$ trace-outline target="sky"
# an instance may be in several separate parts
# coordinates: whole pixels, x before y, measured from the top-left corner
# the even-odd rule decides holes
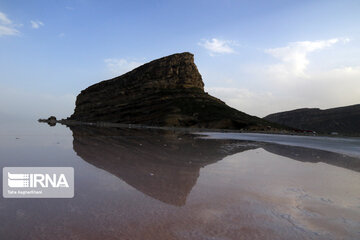
[[[226,0],[139,1],[135,0],[128,1],[54,0],[34,1],[1,0],[0,8],[0,122],[10,119],[36,119],[53,115],[62,118],[70,116],[74,109],[76,97],[82,89],[100,81],[120,75],[140,65],[157,58],[180,52],[190,52],[194,54],[196,63],[205,83],[205,90],[234,108],[252,115],[263,117],[271,113],[305,107],[330,108],[360,103],[360,0],[325,1],[255,0],[244,1]]]

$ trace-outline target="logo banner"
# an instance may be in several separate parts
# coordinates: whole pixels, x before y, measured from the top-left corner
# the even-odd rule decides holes
[[[74,198],[74,169],[71,167],[3,167],[3,197],[6,198]]]

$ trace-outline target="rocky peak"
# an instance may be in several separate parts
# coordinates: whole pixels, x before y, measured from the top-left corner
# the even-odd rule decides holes
[[[69,119],[86,122],[107,122],[139,124],[162,126],[198,127],[209,128],[229,128],[236,129],[261,126],[259,127],[268,126],[267,122],[258,118],[248,115],[230,107],[220,100],[204,92],[204,84],[201,76],[194,62],[194,55],[188,52],[184,52],[164,57],[145,64],[121,76],[95,84],[82,91],[77,98],[75,112]]]
[[[110,85],[116,86],[120,88],[140,88],[143,90],[149,90],[154,91],[164,89],[193,88],[197,88],[203,90],[204,84],[201,76],[194,62],[194,55],[188,52],[174,54],[158,59],[145,64],[121,76],[93,85],[83,91],[97,91],[97,90]]]

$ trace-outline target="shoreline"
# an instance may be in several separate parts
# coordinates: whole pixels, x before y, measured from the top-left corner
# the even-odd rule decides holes
[[[321,137],[338,138],[353,138],[357,139],[360,138],[360,135],[356,134],[352,135],[337,134],[339,135],[326,134],[318,133],[302,132],[285,130],[266,130],[234,129],[228,129],[206,128],[180,127],[168,126],[156,126],[137,124],[116,123],[106,122],[85,122],[74,120],[62,119],[60,120],[50,121],[46,119],[40,119],[37,121],[50,124],[58,123],[64,125],[68,125],[73,126],[78,125],[113,128],[122,128],[145,129],[153,129],[162,130],[177,131],[193,133],[202,132],[209,132],[232,133],[252,133],[265,134],[280,135],[303,136]]]

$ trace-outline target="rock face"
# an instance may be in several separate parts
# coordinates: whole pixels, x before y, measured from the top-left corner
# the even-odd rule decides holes
[[[101,122],[124,123],[164,126],[214,128],[236,129],[245,128],[261,128],[270,125],[267,121],[246,114],[230,107],[220,100],[204,92],[204,84],[201,76],[194,62],[193,54],[185,52],[164,57],[145,64],[121,76],[95,84],[82,91],[78,96],[74,113],[69,119],[87,122]]]
[[[298,129],[309,130],[315,131],[321,133],[328,133],[337,132],[342,134],[355,135],[360,135],[360,104],[349,106],[329,109],[325,110],[321,110],[317,108],[306,108],[272,114],[265,117],[266,120],[281,124]]]

